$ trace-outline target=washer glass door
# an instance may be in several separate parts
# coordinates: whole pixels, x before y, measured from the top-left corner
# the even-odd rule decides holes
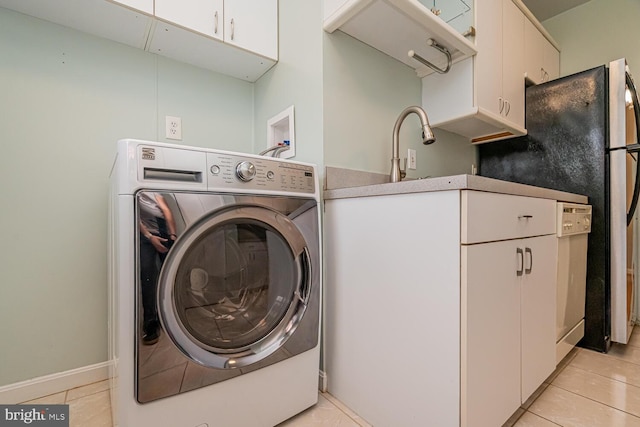
[[[311,271],[309,250],[303,236],[290,216],[268,206],[247,201],[214,209],[196,221],[177,239],[162,268],[158,289],[158,304],[160,317],[167,333],[184,354],[201,365],[217,368],[231,368],[250,365],[269,356],[281,347],[294,332],[305,312],[309,298]]]

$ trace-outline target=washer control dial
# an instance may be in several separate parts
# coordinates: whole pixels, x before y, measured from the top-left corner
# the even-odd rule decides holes
[[[236,167],[236,174],[239,179],[245,182],[251,181],[255,177],[256,173],[256,169],[254,164],[248,161],[243,161],[238,163]]]

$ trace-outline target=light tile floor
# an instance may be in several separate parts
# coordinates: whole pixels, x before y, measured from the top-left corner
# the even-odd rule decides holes
[[[640,331],[637,327],[628,346],[614,345],[608,354],[603,354],[579,348],[573,350],[534,395],[503,427],[640,427]],[[97,383],[69,390],[25,403],[66,403],[70,405],[70,427],[112,427],[107,380]],[[278,427],[329,426],[336,427],[370,427],[370,425],[330,394],[320,393],[317,405],[282,423]]]
[[[69,404],[69,409],[70,427],[112,427],[112,423],[109,390],[109,381],[99,382],[76,388],[23,403],[32,404]]]

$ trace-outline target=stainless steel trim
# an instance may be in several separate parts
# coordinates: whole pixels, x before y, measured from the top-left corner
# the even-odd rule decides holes
[[[178,239],[166,260],[160,275],[158,289],[158,302],[160,317],[167,334],[184,355],[203,366],[221,369],[229,369],[251,365],[274,353],[291,337],[303,317],[309,301],[312,274],[309,253],[305,240],[296,226],[287,216],[264,206],[252,205],[233,205],[212,212],[199,220]],[[278,324],[263,337],[250,345],[232,349],[215,348],[200,342],[187,331],[177,315],[174,294],[174,286],[181,260],[187,251],[200,236],[219,225],[233,219],[247,219],[263,223],[277,231],[290,247],[297,267],[298,282],[289,307]]]
[[[625,91],[625,85],[626,62],[623,58],[609,63],[609,153],[610,171],[609,192],[610,244],[611,318],[611,341],[622,343],[627,343],[627,244],[627,214],[626,199],[627,195],[626,176],[626,150],[616,150],[616,148],[626,148]]]

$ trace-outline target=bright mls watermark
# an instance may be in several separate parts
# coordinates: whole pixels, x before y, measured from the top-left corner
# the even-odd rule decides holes
[[[69,427],[69,405],[26,405],[0,405],[0,427],[32,426],[39,427]]]

